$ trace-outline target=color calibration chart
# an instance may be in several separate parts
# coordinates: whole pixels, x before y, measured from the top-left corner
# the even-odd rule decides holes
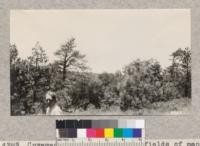
[[[112,142],[137,141],[137,140],[141,141],[145,136],[145,124],[144,120],[126,119],[128,120],[57,120],[56,123],[56,138],[58,141],[73,142],[83,142],[81,143],[88,142]]]

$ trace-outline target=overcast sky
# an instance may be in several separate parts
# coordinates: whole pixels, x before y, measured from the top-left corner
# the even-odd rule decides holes
[[[89,65],[93,72],[99,73],[105,71],[110,72],[114,72],[123,68],[123,66],[138,58],[143,60],[153,58],[157,60],[161,63],[162,67],[167,67],[170,63],[170,54],[177,49],[180,48],[190,47],[191,43],[191,33],[190,10],[186,9],[168,9],[158,10],[148,9],[144,10],[140,9],[141,10],[12,10],[10,18],[10,40],[11,44],[15,43],[19,51],[19,56],[25,58],[31,54],[31,50],[38,41],[45,50],[51,62],[55,60],[54,52],[59,49],[61,44],[72,37],[76,37],[77,49],[85,55]]]

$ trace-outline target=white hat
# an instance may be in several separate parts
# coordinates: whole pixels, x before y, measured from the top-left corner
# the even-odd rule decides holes
[[[51,97],[55,96],[55,93],[51,91],[48,91],[46,94],[45,99],[46,97],[46,101],[48,99],[52,100],[53,98]]]

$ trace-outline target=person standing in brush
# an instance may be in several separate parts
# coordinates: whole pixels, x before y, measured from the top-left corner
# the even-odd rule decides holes
[[[54,92],[50,91],[49,90],[46,94],[45,98],[47,105],[46,111],[46,115],[62,115],[63,112],[62,111],[59,105],[57,104],[56,95]]]

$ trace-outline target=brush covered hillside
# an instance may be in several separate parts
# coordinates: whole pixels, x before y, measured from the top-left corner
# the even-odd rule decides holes
[[[46,106],[45,97],[46,91],[51,91],[55,93],[58,104],[66,115],[121,115],[141,115],[181,113],[181,111],[186,111],[191,99],[191,52],[189,48],[182,49],[178,49],[169,56],[169,59],[171,63],[168,67],[162,68],[159,62],[154,59],[145,60],[135,59],[114,73],[108,73],[106,72],[97,74],[90,71],[86,62],[87,56],[75,49],[75,40],[74,37],[62,45],[60,49],[56,51],[54,55],[57,59],[53,62],[49,63],[44,49],[38,44],[32,50],[32,56],[28,56],[27,59],[23,59],[18,56],[17,45],[10,45],[11,56],[10,60],[11,72],[11,115],[30,115],[45,114]]]
[[[104,107],[100,108],[102,109],[97,109],[92,105],[91,104],[88,108],[88,110],[78,109],[71,109],[72,113],[67,112],[63,112],[64,115],[105,115],[186,115],[191,113],[191,100],[186,98],[181,98],[179,99],[175,99],[165,102],[156,102],[152,104],[150,104],[145,107],[141,109],[135,109],[124,111],[125,112],[121,111],[121,110],[119,106],[112,106],[108,108]]]

